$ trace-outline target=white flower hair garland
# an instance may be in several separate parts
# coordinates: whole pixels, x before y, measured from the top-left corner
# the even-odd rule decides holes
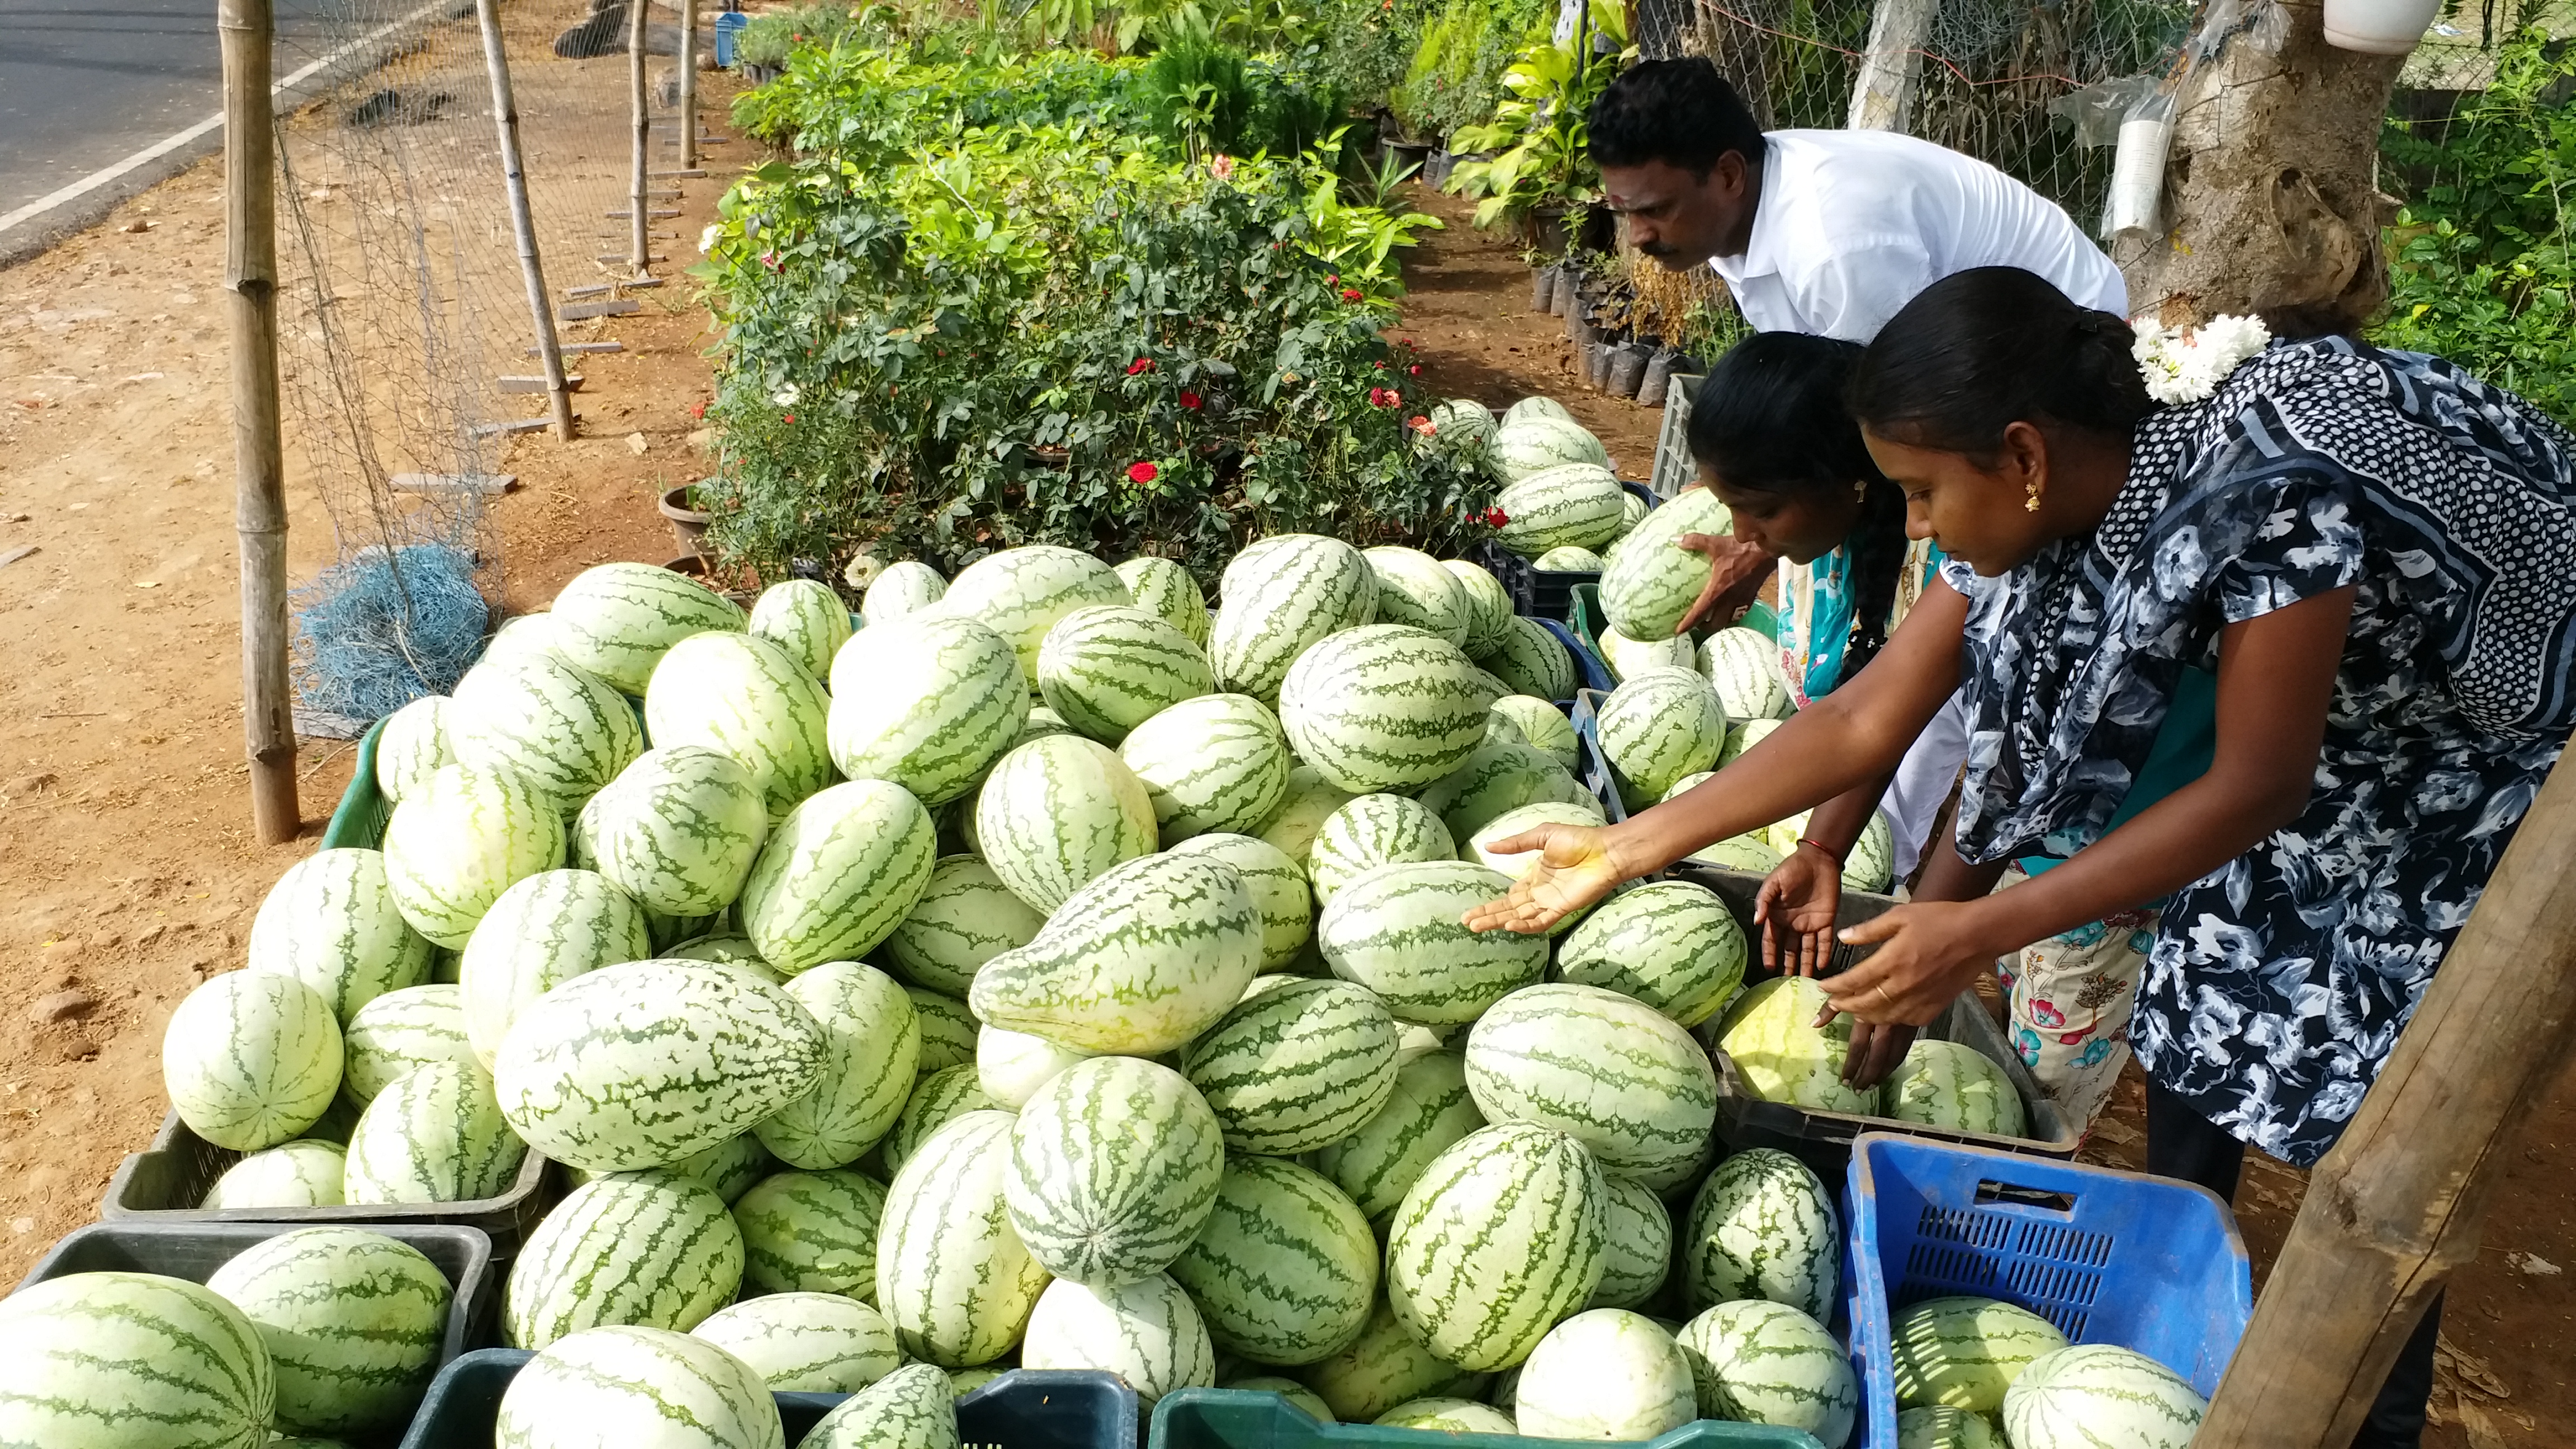
[[[2221,382],[2246,360],[2263,351],[2271,337],[2263,321],[2250,316],[2222,315],[2195,329],[2165,328],[2149,318],[2133,322],[2135,337],[2132,350],[2151,397],[2167,405],[2201,401],[2210,397]]]

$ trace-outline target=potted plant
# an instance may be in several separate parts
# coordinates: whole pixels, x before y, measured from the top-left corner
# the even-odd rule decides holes
[[[663,491],[659,496],[658,511],[670,521],[677,546],[683,556],[696,555],[711,518],[710,513],[698,507],[694,485],[684,484]]]
[[[1449,178],[1447,189],[1481,199],[1473,220],[1481,228],[1511,217],[1530,229],[1530,241],[1542,254],[1565,249],[1565,221],[1572,210],[1598,201],[1598,171],[1588,156],[1587,114],[1592,103],[1632,56],[1623,9],[1609,0],[1591,0],[1591,29],[1607,46],[1591,46],[1581,34],[1561,45],[1550,41],[1527,46],[1502,79],[1506,95],[1489,123],[1460,129],[1452,144],[1493,154],[1490,159],[1462,159]]]

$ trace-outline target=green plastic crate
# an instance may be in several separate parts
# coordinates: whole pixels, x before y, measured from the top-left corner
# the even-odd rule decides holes
[[[1582,583],[1574,586],[1570,593],[1568,621],[1588,649],[1600,654],[1599,633],[1608,623],[1599,599],[1597,583]],[[1778,630],[1778,617],[1772,606],[1757,600],[1738,623],[1739,627],[1751,628],[1776,641]]]
[[[1322,1424],[1274,1392],[1184,1388],[1162,1397],[1153,1413],[1150,1449],[1368,1449],[1535,1449],[1546,1441],[1514,1435],[1459,1433],[1350,1424]],[[1815,1437],[1796,1429],[1701,1419],[1652,1440],[1649,1449],[1822,1449]]]
[[[381,719],[371,725],[360,740],[351,780],[321,837],[320,848],[380,848],[393,804],[384,796],[377,782],[376,759],[383,723]]]

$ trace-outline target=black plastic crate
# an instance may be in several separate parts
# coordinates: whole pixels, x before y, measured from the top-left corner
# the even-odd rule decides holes
[[[1478,545],[1474,558],[1501,581],[1516,613],[1549,621],[1570,620],[1574,588],[1584,585],[1598,586],[1599,571],[1541,571],[1531,561],[1489,540]],[[1650,509],[1660,501],[1647,486],[1622,480],[1621,488],[1645,501]]]

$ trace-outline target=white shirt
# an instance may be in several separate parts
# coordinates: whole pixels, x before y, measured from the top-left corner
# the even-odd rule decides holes
[[[1901,309],[1933,282],[1962,271],[1990,265],[2017,266],[2047,279],[2080,305],[2127,315],[2125,283],[2113,262],[2058,206],[1992,166],[1926,140],[1877,130],[1787,130],[1769,132],[1758,204],[1746,252],[1711,260],[1750,326],[1759,331],[1789,331],[1866,343]]]

